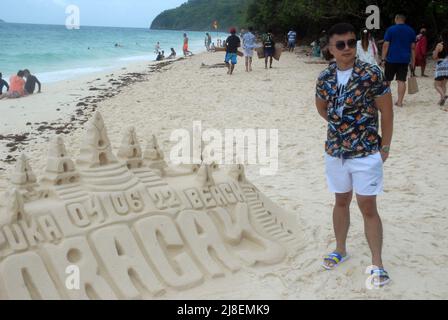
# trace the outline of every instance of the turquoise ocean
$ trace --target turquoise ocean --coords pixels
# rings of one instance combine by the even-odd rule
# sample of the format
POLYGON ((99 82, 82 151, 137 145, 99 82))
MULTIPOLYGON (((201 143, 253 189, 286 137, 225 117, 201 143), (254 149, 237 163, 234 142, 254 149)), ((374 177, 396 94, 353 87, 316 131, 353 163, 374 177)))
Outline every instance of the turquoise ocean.
MULTIPOLYGON (((96 27, 82 27, 77 30, 69 30, 65 26, 6 23, 0 23, 0 71, 7 81, 12 74, 16 74, 18 70, 28 69, 44 83, 49 83, 74 78, 92 73, 100 72, 119 67, 134 61, 154 61, 156 57, 155 50, 156 43, 160 42, 161 49, 165 51, 165 56, 170 55, 170 48, 174 48, 178 57, 182 56, 183 36, 184 31, 166 31, 132 28, 96 27), (117 48, 115 44, 121 45, 117 48)), ((189 38, 189 49, 194 53, 199 53, 205 51, 204 40, 206 32, 199 32, 185 31, 189 38)), ((212 38, 215 43, 218 38, 225 39, 227 34, 211 32, 212 38)))

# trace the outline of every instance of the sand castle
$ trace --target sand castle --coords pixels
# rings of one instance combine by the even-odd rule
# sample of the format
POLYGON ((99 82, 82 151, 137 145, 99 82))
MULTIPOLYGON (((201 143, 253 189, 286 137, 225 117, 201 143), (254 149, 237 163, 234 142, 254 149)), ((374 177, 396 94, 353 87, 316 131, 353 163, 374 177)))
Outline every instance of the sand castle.
POLYGON ((295 217, 274 204, 246 179, 243 165, 220 167, 213 163, 176 168, 168 164, 155 136, 149 138, 147 150, 142 151, 135 129, 130 127, 124 134, 118 153, 114 154, 101 113, 96 113, 88 125, 85 139, 78 159, 72 160, 60 136, 53 138, 49 144, 47 166, 40 180, 33 172, 31 160, 22 155, 10 179, 11 187, 1 198, 0 207, 0 299, 146 299, 165 296, 174 290, 186 290, 239 271, 244 267, 280 264, 290 255, 294 255, 303 242, 299 233, 295 217))

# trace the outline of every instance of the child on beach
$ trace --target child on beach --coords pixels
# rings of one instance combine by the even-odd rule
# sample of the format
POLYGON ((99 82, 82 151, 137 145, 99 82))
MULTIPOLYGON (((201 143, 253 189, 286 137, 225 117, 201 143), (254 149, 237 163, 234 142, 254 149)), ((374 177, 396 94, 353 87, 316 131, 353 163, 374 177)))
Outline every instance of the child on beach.
POLYGON ((2 78, 2 74, 0 71, 0 96, 2 95, 3 91, 3 87, 6 87, 7 92, 9 90, 9 86, 7 82, 2 78))
POLYGON ((333 211, 333 225, 336 238, 336 249, 325 257, 322 266, 328 270, 332 270, 348 259, 346 243, 350 222, 350 205, 354 191, 356 194, 357 202, 364 219, 365 232, 372 255, 372 265, 369 269, 374 286, 381 287, 390 282, 390 277, 383 267, 382 254, 383 229, 381 220, 377 210, 377 195, 383 191, 383 163, 388 159, 393 130, 393 108, 390 87, 379 67, 363 62, 356 58, 357 39, 354 27, 346 22, 333 26, 329 31, 329 49, 335 60, 319 76, 316 87, 316 105, 318 113, 328 124, 325 159, 327 180, 330 191, 335 194, 335 203, 333 211), (381 123, 382 139, 379 135, 379 123, 381 123), (381 119, 377 118, 380 111, 381 119))
POLYGON ((169 55, 167 59, 172 59, 176 58, 176 52, 173 47, 172 49, 171 47, 171 52, 170 57, 169 55))
POLYGON ((38 86, 38 93, 41 93, 41 84, 37 78, 33 75, 32 75, 28 69, 25 69, 24 71, 24 75, 26 78, 27 79, 25 85, 25 93, 28 95, 33 94, 35 89, 36 83, 38 86))
POLYGON ((231 35, 226 39, 225 44, 226 50, 225 63, 228 69, 228 70, 227 74, 232 75, 236 64, 237 64, 237 49, 240 47, 241 43, 240 39, 236 34, 236 29, 231 27, 230 32, 231 35))
POLYGON ((10 78, 10 87, 7 93, 1 96, 0 97, 1 98, 19 98, 24 96, 25 94, 25 88, 24 90, 25 85, 25 81, 23 78, 25 74, 21 69, 18 73, 10 78))

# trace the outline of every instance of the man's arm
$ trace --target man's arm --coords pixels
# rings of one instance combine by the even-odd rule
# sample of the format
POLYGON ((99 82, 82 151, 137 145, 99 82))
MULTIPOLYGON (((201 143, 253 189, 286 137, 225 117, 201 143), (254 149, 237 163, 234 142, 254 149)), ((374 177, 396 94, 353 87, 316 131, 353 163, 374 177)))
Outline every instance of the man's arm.
POLYGON ((327 112, 328 102, 319 98, 320 97, 316 97, 316 102, 315 102, 317 110, 320 116, 326 121, 328 121, 328 114, 327 112))
POLYGON ((38 85, 38 93, 42 92, 41 91, 41 85, 40 81, 36 78, 36 81, 38 85))
POLYGON ((412 42, 411 51, 411 66, 413 70, 415 68, 416 52, 416 46, 415 41, 413 44, 412 42))
MULTIPOLYGON (((382 143, 381 147, 390 147, 392 141, 393 131, 393 122, 394 118, 392 97, 391 93, 387 93, 375 99, 375 103, 381 114, 381 123, 382 143)), ((389 155, 388 152, 381 151, 381 156, 382 154, 383 161, 386 161, 389 155)))
POLYGON ((385 41, 384 40, 382 51, 382 62, 381 60, 382 64, 386 59, 388 54, 390 43, 391 42, 385 41))

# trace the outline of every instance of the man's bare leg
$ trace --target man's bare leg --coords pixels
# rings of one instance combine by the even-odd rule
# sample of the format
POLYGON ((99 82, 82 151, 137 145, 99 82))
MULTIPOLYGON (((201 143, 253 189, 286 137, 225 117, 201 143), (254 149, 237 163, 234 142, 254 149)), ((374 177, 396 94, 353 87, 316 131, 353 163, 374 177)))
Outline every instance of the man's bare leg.
MULTIPOLYGON (((336 239, 336 248, 335 252, 339 253, 343 257, 347 255, 346 248, 346 241, 350 224, 350 205, 352 198, 352 192, 348 192, 350 193, 338 194, 335 195, 335 205, 333 211, 333 223, 334 231, 336 239)), ((325 261, 325 263, 329 268, 333 267, 335 263, 331 261, 325 261)))
POLYGON ((403 106, 403 102, 406 91, 406 82, 402 81, 397 81, 398 83, 398 99, 395 105, 399 107, 401 107, 403 106))
POLYGON ((245 60, 246 72, 249 72, 249 60, 250 58, 249 57, 245 57, 245 60))
POLYGON ((372 254, 372 265, 383 268, 382 254, 383 234, 383 229, 381 219, 378 213, 376 201, 376 196, 363 196, 357 195, 358 205, 363 215, 364 221, 365 234, 372 254))

